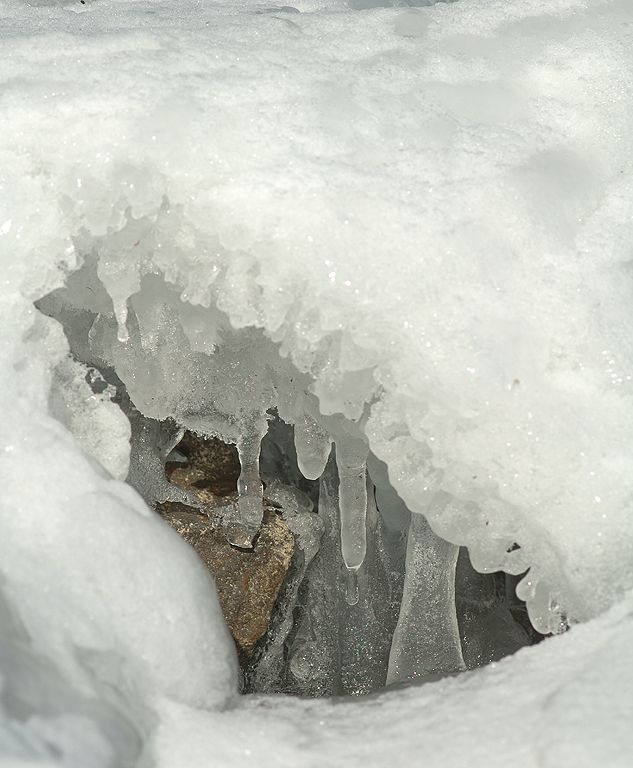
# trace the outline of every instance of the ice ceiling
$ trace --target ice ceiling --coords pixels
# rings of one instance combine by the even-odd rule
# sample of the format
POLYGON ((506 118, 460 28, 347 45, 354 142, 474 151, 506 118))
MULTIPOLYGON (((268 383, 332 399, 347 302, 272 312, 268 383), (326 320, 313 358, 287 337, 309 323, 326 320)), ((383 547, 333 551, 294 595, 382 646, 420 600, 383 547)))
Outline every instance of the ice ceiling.
MULTIPOLYGON (((458 545, 467 546, 476 570, 525 574, 517 589, 537 630, 553 634, 605 612, 633 586, 631 242, 633 233, 632 15, 628 2, 586 0, 460 2, 426 7, 353 8, 338 2, 303 2, 282 8, 255 3, 93 1, 80 4, 4 2, 0 75, 0 284, 3 414, 0 422, 3 524, 1 578, 4 649, 0 658, 4 720, 0 743, 14 757, 58 764, 162 764, 237 764, 231 746, 201 746, 197 758, 173 747, 179 739, 199 746, 207 711, 235 704, 235 661, 208 574, 127 484, 130 423, 115 404, 88 386, 84 364, 114 372, 142 415, 237 443, 243 468, 232 543, 248 547, 261 522, 260 445, 273 411, 293 428, 299 468, 310 480, 321 477, 334 443, 340 500, 342 565, 350 574, 348 603, 358 601, 355 580, 367 553, 367 459, 384 461, 389 474, 370 477, 387 494, 394 488, 413 514, 403 601, 390 664, 390 681, 416 676, 416 663, 429 672, 463 670, 451 596, 458 545), (410 645, 439 633, 441 650, 410 645)), ((380 701, 395 719, 445 691, 449 708, 494 688, 489 677, 445 682, 380 701)), ((525 650, 500 685, 519 688, 531 658, 548 681, 561 642, 577 649, 576 660, 597 652, 583 626, 543 650, 525 650)), ((225 727, 233 737, 259 716, 245 710, 225 727)), ((598 625, 607 633, 629 616, 620 604, 598 625)), ((387 500, 380 512, 393 530, 403 523, 387 500)), ((371 723, 366 708, 346 711, 353 722, 371 723)), ((290 731, 311 711, 298 704, 290 731)), ((312 734, 316 762, 324 755, 319 735, 312 734)), ((404 761, 415 748, 399 733, 404 761)))

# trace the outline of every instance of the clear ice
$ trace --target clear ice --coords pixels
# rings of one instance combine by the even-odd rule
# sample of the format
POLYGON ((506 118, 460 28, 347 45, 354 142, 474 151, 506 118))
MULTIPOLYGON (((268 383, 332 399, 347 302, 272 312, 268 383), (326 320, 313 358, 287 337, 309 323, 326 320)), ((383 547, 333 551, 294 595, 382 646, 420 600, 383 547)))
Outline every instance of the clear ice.
POLYGON ((405 585, 399 617, 391 648, 387 678, 387 684, 423 679, 431 676, 452 674, 466 670, 463 657, 455 608, 455 570, 459 548, 441 539, 434 534, 423 515, 413 514, 411 520, 407 548, 405 585))
POLYGON ((299 468, 306 479, 317 480, 323 472, 330 454, 332 441, 326 430, 322 428, 310 414, 304 413, 294 422, 294 440, 299 468))
MULTIPOLYGON (((265 467, 272 494, 280 477, 289 486, 309 488, 318 478, 318 521, 326 528, 319 545, 298 555, 283 600, 293 622, 278 620, 265 647, 247 673, 249 690, 285 691, 313 695, 368 692, 386 684, 464 669, 455 609, 455 561, 458 548, 434 535, 420 513, 412 516, 390 483, 387 467, 371 453, 360 426, 338 414, 320 415, 319 401, 308 389, 310 379, 277 354, 279 348, 250 329, 230 331, 217 311, 208 318, 187 305, 156 275, 145 276, 129 302, 126 342, 118 340, 119 325, 91 258, 64 290, 42 302, 42 308, 63 319, 69 337, 84 363, 97 366, 118 388, 117 399, 133 426, 128 480, 149 502, 174 501, 200 506, 194 495, 165 481, 164 463, 184 427, 236 443, 241 466, 238 482, 238 502, 226 531, 229 541, 240 548, 251 549, 263 516, 260 458, 262 440, 270 429, 265 467), (98 303, 85 306, 84 285, 89 285, 98 303), (275 409, 293 425, 284 430, 270 412, 275 409), (76 292, 80 292, 84 306, 67 312, 74 305, 76 292)), ((467 625, 464 636, 470 659, 482 656, 469 628, 509 621, 507 647, 521 647, 521 637, 511 638, 513 623, 501 605, 467 625)), ((429 516, 439 515, 437 502, 429 508, 429 516)))
MULTIPOLYGON (((226 705, 236 685, 210 578, 188 548, 148 507, 162 499, 195 503, 165 480, 165 458, 182 427, 238 445, 242 464, 232 539, 246 549, 254 542, 261 518, 262 484, 300 541, 270 633, 248 673, 252 690, 316 694, 355 694, 479 666, 534 641, 532 629, 556 633, 601 615, 633 586, 633 357, 631 244, 633 240, 631 0, 574 0, 433 4, 433 0, 331 0, 303 3, 291 20, 260 13, 260 2, 2 0, 0 246, 3 503, 0 629, 4 654, 0 711, 13 699, 9 737, 36 745, 27 759, 87 766, 86 751, 102 751, 98 765, 173 764, 157 745, 179 718, 155 703, 170 698, 199 711, 181 722, 220 722, 199 709, 226 705), (275 411, 288 427, 273 462, 259 458, 259 443, 275 411), (137 695, 149 703, 147 727, 125 729, 137 695), (128 751, 108 751, 108 741, 130 744, 128 751), (77 716, 73 732, 61 721, 77 716)), ((536 763, 628 764, 627 698, 613 711, 611 694, 627 676, 625 623, 607 640, 613 615, 571 631, 549 647, 463 681, 354 707, 320 707, 340 730, 321 729, 322 763, 393 762, 462 765, 452 752, 471 743, 485 764, 491 745, 464 733, 514 731, 514 757, 530 750, 536 763), (377 742, 362 740, 371 714, 377 742), (595 689, 609 712, 596 719, 595 689), (433 752, 441 740, 446 761, 433 752)), ((282 745, 294 765, 317 743, 294 715, 277 719, 250 759, 268 765, 282 745)), ((243 750, 241 720, 208 749, 243 750)))
POLYGON ((353 570, 359 568, 364 561, 366 550, 366 518, 367 508, 366 465, 368 450, 366 443, 359 439, 343 437, 335 439, 336 451, 336 461, 339 477, 340 517, 341 521, 341 544, 342 556, 347 568, 353 570))
POLYGON ((245 548, 253 547, 253 541, 260 529, 263 513, 262 496, 263 486, 260 478, 259 467, 259 461, 261 445, 261 437, 254 428, 245 432, 237 444, 237 448, 241 466, 241 471, 237 483, 239 499, 238 506, 239 516, 230 524, 227 534, 229 541, 234 545, 245 548))

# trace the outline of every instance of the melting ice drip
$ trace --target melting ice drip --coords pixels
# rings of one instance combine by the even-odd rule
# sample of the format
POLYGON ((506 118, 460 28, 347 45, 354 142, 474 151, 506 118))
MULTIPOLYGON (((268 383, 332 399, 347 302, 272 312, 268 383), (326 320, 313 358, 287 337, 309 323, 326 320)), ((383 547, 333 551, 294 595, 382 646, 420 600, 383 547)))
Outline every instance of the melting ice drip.
MULTIPOLYGON (((367 476, 366 463, 369 450, 366 442, 361 439, 347 436, 333 436, 308 413, 303 413, 298 417, 294 427, 294 439, 299 469, 307 480, 318 480, 322 475, 330 455, 332 443, 336 446, 336 460, 339 478, 339 500, 342 557, 349 574, 346 597, 349 604, 358 603, 358 585, 356 573, 364 561, 367 547, 366 534, 367 500, 367 476)), ((260 527, 262 518, 262 486, 259 476, 259 455, 262 437, 253 430, 246 433, 237 444, 242 469, 238 482, 239 504, 239 518, 230 525, 229 539, 232 544, 242 547, 250 547, 260 527)))
POLYGON ((309 413, 303 413, 296 421, 294 427, 294 441, 297 454, 298 466, 304 477, 310 480, 318 480, 323 472, 330 454, 332 441, 329 435, 309 413))
POLYGON ((336 439, 336 458, 339 477, 339 496, 342 556, 348 572, 346 599, 350 605, 356 604, 359 598, 357 572, 364 561, 367 547, 366 534, 367 501, 366 466, 368 447, 361 439, 336 439))
MULTIPOLYGON (((309 413, 303 413, 297 420, 294 439, 299 468, 306 479, 316 480, 322 475, 330 455, 332 443, 336 446, 336 460, 339 478, 339 500, 342 557, 349 574, 346 597, 349 604, 355 604, 358 600, 358 585, 356 573, 364 561, 367 547, 366 534, 367 500, 367 474, 366 465, 369 448, 363 439, 345 436, 332 436, 309 413)), ((250 548, 260 528, 263 513, 262 502, 262 485, 259 475, 259 458, 262 436, 253 428, 246 431, 237 443, 238 452, 241 464, 241 471, 238 481, 239 515, 229 526, 228 540, 236 546, 250 548)))
POLYGON ((368 446, 360 439, 336 439, 336 457, 339 476, 339 487, 341 526, 341 541, 343 558, 347 568, 352 571, 357 570, 363 563, 366 551, 366 525, 367 503, 366 480, 366 464, 368 453, 368 446))
POLYGON ((237 484, 239 498, 238 507, 238 517, 229 525, 227 536, 231 544, 244 548, 252 548, 253 542, 259 531, 263 515, 262 495, 263 489, 259 471, 259 460, 262 436, 253 429, 242 436, 237 445, 241 469, 237 484))

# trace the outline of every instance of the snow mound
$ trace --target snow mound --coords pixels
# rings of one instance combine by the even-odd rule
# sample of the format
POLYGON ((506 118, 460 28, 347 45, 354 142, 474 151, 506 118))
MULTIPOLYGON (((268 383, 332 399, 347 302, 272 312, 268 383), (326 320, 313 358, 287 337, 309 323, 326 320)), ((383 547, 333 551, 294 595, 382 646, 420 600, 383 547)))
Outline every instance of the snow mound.
MULTIPOLYGON (((189 552, 121 481, 129 463, 129 426, 90 366, 114 371, 143 415, 237 443, 242 465, 234 543, 248 547, 262 519, 259 449, 272 409, 294 427, 299 466, 307 478, 320 477, 334 443, 340 480, 342 558, 353 577, 366 553, 366 462, 369 454, 386 462, 390 482, 412 512, 424 516, 435 533, 423 532, 450 578, 455 560, 455 545, 466 545, 477 570, 526 574, 517 589, 537 630, 554 633, 602 613, 633 586, 631 242, 633 231, 632 19, 625 0, 499 0, 357 10, 327 0, 271 9, 257 3, 94 2, 26 5, 3 2, 0 110, 0 292, 3 411, 0 447, 3 499, 2 573, 10 652, 28 666, 55 662, 49 685, 73 702, 64 712, 80 712, 82 697, 100 701, 91 748, 104 765, 103 720, 118 728, 115 711, 136 730, 113 741, 131 744, 124 760, 138 759, 157 694, 193 707, 224 707, 235 689, 235 662, 209 578, 189 552)), ((41 700, 30 706, 37 715, 56 713, 41 700)), ((400 637, 418 614, 401 613, 400 637)))

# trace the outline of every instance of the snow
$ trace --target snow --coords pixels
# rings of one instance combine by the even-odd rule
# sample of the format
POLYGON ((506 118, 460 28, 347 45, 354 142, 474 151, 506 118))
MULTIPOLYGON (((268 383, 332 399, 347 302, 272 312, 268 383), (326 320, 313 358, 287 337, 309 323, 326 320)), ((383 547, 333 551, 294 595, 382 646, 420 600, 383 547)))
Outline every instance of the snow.
POLYGON ((627 0, 464 0, 421 7, 301 0, 292 9, 255 2, 90 0, 69 3, 2 0, 0 83, 0 465, 2 532, 0 540, 0 747, 5 765, 342 765, 408 764, 422 755, 429 765, 627 766, 631 750, 631 596, 633 586, 631 249, 633 222, 633 13, 627 0), (445 672, 463 668, 451 601, 456 545, 466 545, 477 570, 527 574, 517 589, 541 632, 568 632, 481 670, 350 701, 237 696, 236 660, 210 577, 193 554, 122 479, 140 455, 127 418, 111 400, 113 389, 92 367, 113 369, 141 414, 236 442, 243 460, 235 542, 249 545, 262 509, 257 453, 271 407, 293 426, 301 470, 327 486, 329 445, 336 445, 349 609, 362 616, 367 523, 365 456, 387 528, 405 529, 404 499, 426 546, 417 557, 410 537, 407 578, 389 680, 414 678, 442 644, 445 672), (435 633, 415 642, 420 622, 435 633), (423 576, 432 560, 436 583, 423 576))
POLYGON ((211 715, 166 702, 157 738, 160 766, 209 766, 211 753, 220 765, 304 765, 369 766, 422 764, 429 767, 469 765, 505 768, 629 766, 633 737, 630 731, 632 704, 630 689, 633 666, 630 648, 631 600, 608 615, 482 669, 428 685, 378 694, 361 700, 298 700, 285 697, 252 697, 236 712, 211 715))

